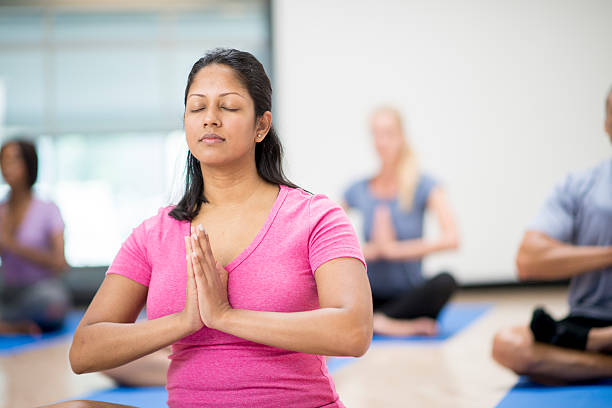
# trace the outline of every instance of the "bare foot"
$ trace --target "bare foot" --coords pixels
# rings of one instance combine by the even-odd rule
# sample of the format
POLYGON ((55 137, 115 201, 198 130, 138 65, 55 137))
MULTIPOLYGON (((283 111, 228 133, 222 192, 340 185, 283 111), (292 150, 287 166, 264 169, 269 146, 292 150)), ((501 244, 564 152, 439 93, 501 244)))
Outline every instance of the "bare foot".
POLYGON ((40 336, 42 332, 39 326, 35 323, 31 321, 11 322, 0 321, 0 334, 26 334, 34 336, 40 336))
POLYGON ((381 313, 375 313, 373 319, 373 328, 375 333, 391 336, 435 336, 438 332, 437 322, 433 319, 426 317, 417 318, 408 320, 391 318, 381 313))

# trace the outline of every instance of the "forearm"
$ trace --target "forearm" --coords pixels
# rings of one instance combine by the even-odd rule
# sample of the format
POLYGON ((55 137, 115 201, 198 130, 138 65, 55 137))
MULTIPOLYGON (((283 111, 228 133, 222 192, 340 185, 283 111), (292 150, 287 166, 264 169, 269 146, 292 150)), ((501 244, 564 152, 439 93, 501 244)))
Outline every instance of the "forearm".
POLYGON ((612 265, 612 247, 590 246, 577 246, 562 244, 552 245, 532 246, 528 247, 522 246, 517 257, 517 265, 520 279, 534 279, 551 280, 564 279, 592 271, 607 267, 612 265))
POLYGON ((283 349, 311 354, 335 356, 362 356, 369 346, 372 335, 371 311, 368 318, 359 318, 340 308, 323 308, 317 310, 289 313, 267 312, 238 309, 229 309, 221 320, 217 329, 244 339, 263 344, 283 349))
POLYGON ((398 261, 419 260, 432 253, 456 248, 457 246, 456 240, 448 237, 442 237, 436 240, 417 239, 398 241, 391 243, 387 249, 386 259, 389 259, 398 261))
POLYGON ((9 250, 14 254, 31 262, 54 271, 54 272, 58 273, 64 270, 68 267, 64 257, 51 250, 43 250, 31 248, 16 244, 9 250))
POLYGON ((77 329, 70 352, 70 360, 73 370, 78 374, 109 369, 125 364, 163 348, 192 333, 182 321, 180 314, 173 314, 156 319, 141 321, 134 323, 118 323, 104 322, 96 323, 77 329))

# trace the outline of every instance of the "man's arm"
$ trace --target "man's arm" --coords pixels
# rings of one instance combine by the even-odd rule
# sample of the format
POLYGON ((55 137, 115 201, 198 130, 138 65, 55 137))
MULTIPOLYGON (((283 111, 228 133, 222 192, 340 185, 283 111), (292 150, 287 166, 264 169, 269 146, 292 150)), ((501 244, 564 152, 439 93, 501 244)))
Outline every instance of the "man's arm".
POLYGON ((516 263, 518 270, 518 276, 520 280, 557 280, 564 279, 606 267, 612 266, 612 246, 577 246, 564 243, 556 240, 541 232, 535 231, 527 231, 523 238, 516 259, 516 263))

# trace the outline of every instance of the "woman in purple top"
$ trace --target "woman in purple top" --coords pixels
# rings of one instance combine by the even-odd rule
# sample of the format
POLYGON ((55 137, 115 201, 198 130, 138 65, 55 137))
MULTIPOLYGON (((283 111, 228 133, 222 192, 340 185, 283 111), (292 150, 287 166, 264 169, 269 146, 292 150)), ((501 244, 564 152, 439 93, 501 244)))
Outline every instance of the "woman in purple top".
POLYGON ((63 221, 56 204, 40 200, 33 195, 32 189, 37 177, 37 154, 33 144, 23 140, 13 140, 3 144, 0 150, 0 162, 3 179, 11 187, 7 199, 0 203, 0 255, 2 262, 0 269, 0 333, 13 332, 27 332, 34 333, 54 330, 61 326, 69 306, 69 299, 67 291, 57 278, 67 267, 64 254, 63 221))

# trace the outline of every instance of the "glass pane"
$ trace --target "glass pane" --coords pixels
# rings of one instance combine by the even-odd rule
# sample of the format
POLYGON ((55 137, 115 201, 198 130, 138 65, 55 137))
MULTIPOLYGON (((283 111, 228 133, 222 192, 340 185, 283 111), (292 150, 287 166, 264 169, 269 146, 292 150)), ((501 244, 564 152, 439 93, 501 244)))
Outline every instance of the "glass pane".
POLYGON ((69 135, 56 138, 53 160, 57 179, 54 186, 54 196, 66 223, 66 253, 69 263, 74 266, 109 265, 122 243, 132 230, 145 219, 156 214, 158 209, 170 203, 171 182, 181 180, 181 176, 175 174, 179 158, 184 157, 185 147, 184 138, 175 134, 147 133, 149 134, 69 135), (171 141, 174 148, 168 148, 171 141))
POLYGON ((5 122, 7 126, 26 127, 39 127, 43 125, 44 119, 45 99, 44 68, 42 51, 32 50, 12 50, 0 52, 0 74, 6 94, 4 99, 5 109, 5 122))
POLYGON ((20 13, 9 12, 0 13, 0 43, 15 44, 13 43, 40 42, 44 39, 43 14, 38 12, 20 13))
POLYGON ((154 13, 125 13, 64 13, 56 15, 54 35, 55 39, 61 42, 66 41, 73 42, 95 41, 100 42, 119 41, 123 44, 133 41, 140 41, 153 42, 157 40, 159 33, 159 16, 154 13))
POLYGON ((55 62, 57 102, 57 125, 59 129, 96 130, 146 129, 147 130, 165 128, 161 122, 161 86, 163 81, 160 71, 160 58, 156 49, 110 49, 103 52, 99 50, 64 50, 58 51, 55 62))

